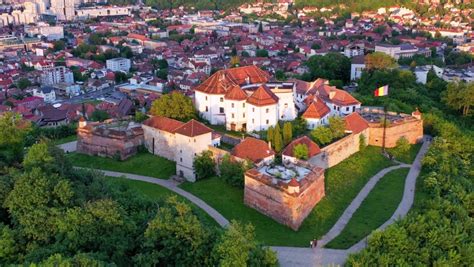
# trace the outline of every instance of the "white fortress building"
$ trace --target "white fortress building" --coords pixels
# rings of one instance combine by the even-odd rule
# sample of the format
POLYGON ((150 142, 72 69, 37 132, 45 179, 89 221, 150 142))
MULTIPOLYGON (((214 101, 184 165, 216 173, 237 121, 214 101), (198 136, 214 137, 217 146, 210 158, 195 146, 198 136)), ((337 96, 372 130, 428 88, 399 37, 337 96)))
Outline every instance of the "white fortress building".
POLYGON ((218 71, 201 84, 195 88, 195 105, 201 116, 214 125, 226 125, 227 130, 251 132, 265 130, 271 126, 275 126, 279 120, 288 121, 294 120, 297 116, 294 94, 295 90, 295 82, 270 82, 270 77, 268 73, 253 65, 218 71))

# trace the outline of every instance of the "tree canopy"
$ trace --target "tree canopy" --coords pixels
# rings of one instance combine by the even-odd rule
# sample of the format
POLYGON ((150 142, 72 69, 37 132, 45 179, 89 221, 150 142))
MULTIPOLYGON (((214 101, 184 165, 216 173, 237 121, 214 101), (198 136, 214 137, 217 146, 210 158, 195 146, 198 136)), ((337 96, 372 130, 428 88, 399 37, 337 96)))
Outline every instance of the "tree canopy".
POLYGON ((191 99, 180 93, 176 92, 171 92, 173 93, 163 95, 152 103, 150 113, 155 116, 162 116, 182 121, 187 121, 191 119, 196 118, 196 111, 191 99))
POLYGON ((349 82, 350 78, 350 70, 351 64, 350 59, 339 53, 332 53, 332 52, 323 56, 317 55, 310 57, 305 63, 308 67, 310 71, 307 75, 303 75, 303 79, 312 81, 317 78, 322 78, 332 80, 340 80, 345 82, 349 82))

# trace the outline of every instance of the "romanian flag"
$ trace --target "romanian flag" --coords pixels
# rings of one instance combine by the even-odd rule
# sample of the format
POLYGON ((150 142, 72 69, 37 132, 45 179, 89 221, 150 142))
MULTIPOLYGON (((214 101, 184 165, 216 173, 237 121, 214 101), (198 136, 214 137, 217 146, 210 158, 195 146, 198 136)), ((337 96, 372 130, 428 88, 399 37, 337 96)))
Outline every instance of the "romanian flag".
POLYGON ((388 85, 386 85, 378 88, 374 91, 374 95, 377 97, 381 96, 385 96, 388 95, 388 85))

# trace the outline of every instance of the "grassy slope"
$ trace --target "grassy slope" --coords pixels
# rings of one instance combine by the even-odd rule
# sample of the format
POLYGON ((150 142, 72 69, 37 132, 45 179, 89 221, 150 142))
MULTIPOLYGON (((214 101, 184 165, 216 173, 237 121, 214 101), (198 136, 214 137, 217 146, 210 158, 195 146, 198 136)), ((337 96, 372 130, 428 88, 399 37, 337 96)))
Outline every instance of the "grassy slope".
POLYGON ((167 179, 176 173, 175 167, 175 163, 164 158, 153 155, 146 152, 142 152, 124 161, 118 161, 110 158, 106 158, 75 153, 71 153, 67 155, 74 166, 85 167, 106 170, 142 175, 154 177, 156 178, 167 179))
POLYGON ((363 201, 339 236, 326 245, 327 248, 347 249, 358 242, 372 231, 388 220, 396 210, 403 196, 404 185, 406 176, 409 170, 408 168, 403 168, 392 171, 383 177, 377 184, 364 201, 363 201))
POLYGON ((56 140, 51 141, 54 145, 58 145, 74 141, 78 140, 77 139, 77 135, 72 135, 70 136, 56 140))
POLYGON ((146 182, 114 177, 105 177, 109 182, 119 184, 125 184, 136 190, 144 195, 148 198, 152 200, 164 200, 171 196, 177 196, 181 200, 192 206, 195 213, 200 219, 203 222, 207 225, 214 227, 219 227, 216 221, 200 208, 192 203, 186 199, 167 189, 159 185, 146 182))
MULTIPOLYGON (((396 159, 401 162, 409 164, 413 163, 420 148, 421 148, 422 144, 413 144, 415 145, 411 145, 410 150, 402 156, 397 158, 396 159)), ((390 152, 394 150, 394 149, 395 148, 386 149, 390 152)))
POLYGON ((380 148, 372 147, 367 147, 363 152, 357 153, 326 172, 326 197, 315 207, 297 232, 276 222, 270 218, 243 204, 243 190, 232 187, 226 184, 218 178, 212 178, 197 182, 183 184, 182 188, 198 196, 212 206, 228 219, 235 219, 244 222, 251 222, 256 228, 257 239, 267 245, 296 246, 307 246, 311 239, 320 237, 329 230, 352 200, 371 177, 382 169, 393 164, 380 154, 380 148))

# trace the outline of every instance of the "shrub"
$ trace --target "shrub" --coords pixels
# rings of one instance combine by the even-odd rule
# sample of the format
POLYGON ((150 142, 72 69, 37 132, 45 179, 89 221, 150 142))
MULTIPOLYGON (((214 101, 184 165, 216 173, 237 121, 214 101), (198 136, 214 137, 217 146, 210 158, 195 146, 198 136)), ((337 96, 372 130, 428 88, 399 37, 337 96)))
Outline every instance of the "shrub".
POLYGON ((331 142, 333 138, 332 132, 331 131, 328 127, 321 126, 316 128, 311 132, 311 135, 314 141, 320 145, 322 146, 327 144, 331 142))
POLYGON ((200 154, 194 158, 193 167, 194 168, 197 179, 201 179, 210 177, 215 175, 215 163, 212 157, 212 152, 208 150, 204 151, 200 154))
POLYGON ((220 177, 227 183, 233 186, 243 188, 244 186, 244 172, 249 168, 250 164, 244 162, 244 163, 237 161, 233 160, 229 155, 225 155, 223 158, 219 168, 220 173, 220 177))
POLYGON ((364 134, 360 134, 359 137, 359 151, 361 151, 365 149, 367 145, 367 143, 366 136, 364 134))
POLYGON ((298 159, 307 160, 308 158, 308 154, 309 154, 307 145, 305 144, 298 144, 294 147, 293 151, 293 155, 298 159))
POLYGON ((395 150, 394 148, 393 153, 395 157, 399 157, 406 153, 410 150, 410 144, 408 140, 403 136, 397 140, 395 150))

